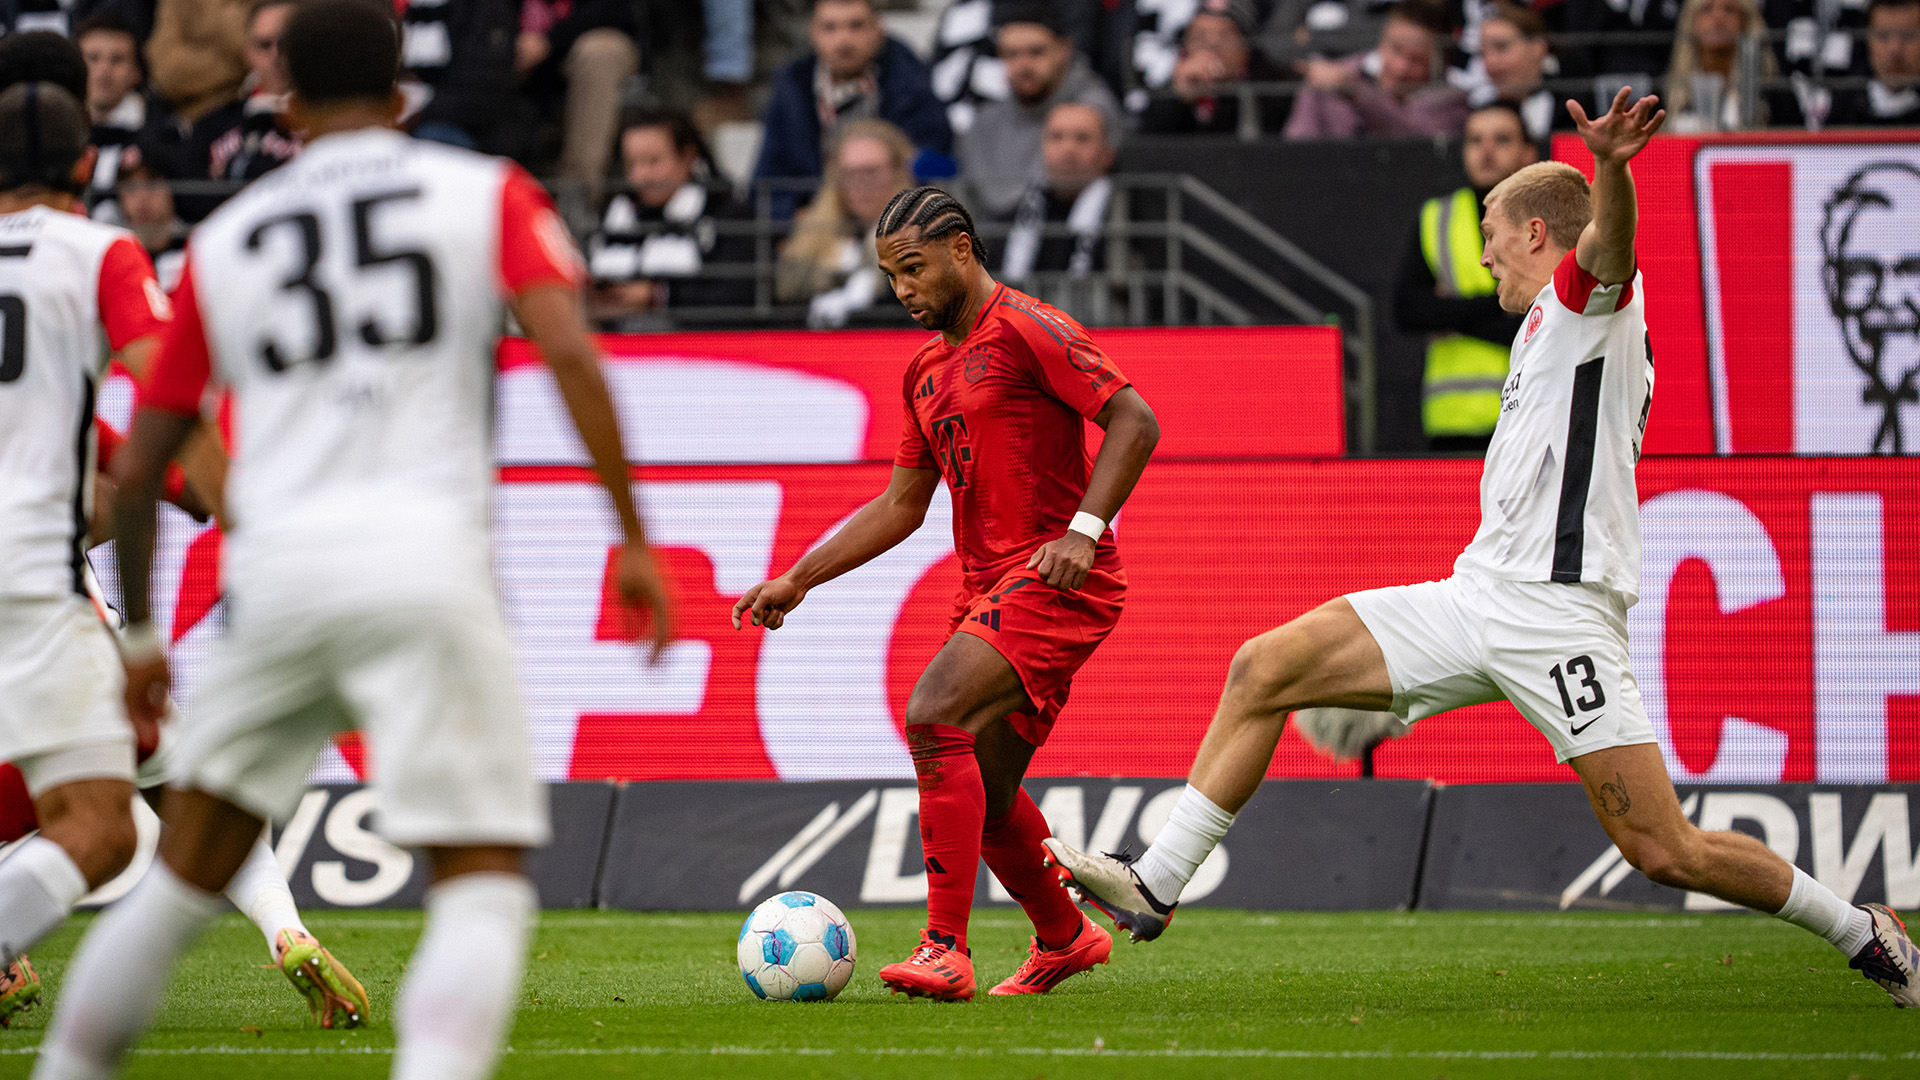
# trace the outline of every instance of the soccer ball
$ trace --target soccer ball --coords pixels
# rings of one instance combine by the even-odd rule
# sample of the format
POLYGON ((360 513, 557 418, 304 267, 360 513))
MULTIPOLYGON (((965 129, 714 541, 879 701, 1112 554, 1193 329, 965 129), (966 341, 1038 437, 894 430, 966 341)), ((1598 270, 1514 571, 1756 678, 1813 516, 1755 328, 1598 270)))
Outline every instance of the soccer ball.
POLYGON ((827 1001, 835 997, 850 980, 856 961, 856 941, 850 924, 837 906, 814 893, 791 890, 769 898, 753 910, 742 925, 737 942, 737 960, 746 985, 760 998, 770 1000, 827 1001))

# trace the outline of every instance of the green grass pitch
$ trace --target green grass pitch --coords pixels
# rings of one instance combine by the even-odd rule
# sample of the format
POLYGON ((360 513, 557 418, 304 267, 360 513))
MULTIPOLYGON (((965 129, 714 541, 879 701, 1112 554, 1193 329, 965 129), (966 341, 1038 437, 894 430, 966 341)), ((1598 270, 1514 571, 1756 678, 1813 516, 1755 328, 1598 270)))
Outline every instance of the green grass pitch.
MULTIPOLYGON (((1153 945, 1117 946, 1113 963, 1041 997, 989 999, 983 991, 1015 968, 1025 950, 1025 923, 1005 909, 977 916, 973 938, 982 996, 969 1005, 890 998, 874 972, 911 950, 921 912, 853 911, 861 964, 849 989, 833 1004, 778 1004, 753 999, 732 961, 739 915, 552 912, 543 917, 502 1077, 577 1079, 602 1076, 770 1078, 1367 1077, 1920 1077, 1920 1013, 1900 1011, 1818 939, 1764 917, 1451 913, 1271 914, 1192 909, 1153 945)), ((374 996, 374 1022, 365 1030, 327 1034, 309 1026, 302 1003, 265 961, 261 937, 237 915, 225 917, 187 957, 153 1032, 130 1061, 129 1077, 381 1077, 390 1065, 392 997, 421 922, 416 912, 316 913, 309 925, 358 973, 374 996)), ((0 1034, 0 1076, 25 1076, 49 1014, 45 1003, 0 1034)), ((60 977, 86 920, 79 919, 33 953, 57 1009, 60 977)))

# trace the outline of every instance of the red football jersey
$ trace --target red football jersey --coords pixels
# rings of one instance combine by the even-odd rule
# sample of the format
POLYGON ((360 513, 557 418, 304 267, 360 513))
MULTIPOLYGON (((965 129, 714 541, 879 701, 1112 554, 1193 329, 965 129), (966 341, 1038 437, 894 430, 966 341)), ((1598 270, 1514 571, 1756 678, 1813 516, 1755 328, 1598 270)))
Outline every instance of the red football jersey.
MULTIPOLYGON (((895 464, 911 468, 938 468, 950 489, 954 505, 954 540, 969 587, 977 591, 993 585, 1006 571, 1025 562, 1039 546, 1064 534, 1087 489, 1092 469, 1085 421, 1098 415, 1113 395, 1130 383, 1073 318, 1021 292, 999 285, 966 338, 956 347, 937 337, 915 355, 904 376, 905 425, 895 464)), ((1117 566, 1110 531, 1098 543, 1100 564, 1117 566)))

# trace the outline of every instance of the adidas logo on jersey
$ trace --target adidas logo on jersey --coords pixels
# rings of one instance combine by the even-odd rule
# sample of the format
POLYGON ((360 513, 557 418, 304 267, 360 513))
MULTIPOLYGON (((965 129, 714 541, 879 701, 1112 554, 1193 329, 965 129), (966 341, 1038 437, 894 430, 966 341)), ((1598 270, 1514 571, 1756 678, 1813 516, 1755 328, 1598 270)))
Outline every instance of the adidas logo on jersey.
POLYGON ((926 379, 917 390, 915 394, 915 400, 920 400, 933 396, 934 392, 934 384, 932 376, 928 375, 926 379))

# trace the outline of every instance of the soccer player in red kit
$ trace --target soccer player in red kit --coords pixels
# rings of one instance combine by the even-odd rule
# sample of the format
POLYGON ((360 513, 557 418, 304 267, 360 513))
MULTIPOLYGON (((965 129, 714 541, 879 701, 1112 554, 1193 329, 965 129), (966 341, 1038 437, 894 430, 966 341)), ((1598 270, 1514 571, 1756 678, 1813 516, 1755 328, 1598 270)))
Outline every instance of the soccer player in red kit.
POLYGON ((971 1000, 975 984, 966 935, 979 861, 983 859, 1036 926, 1030 956, 1018 971, 990 991, 994 995, 1040 993, 1108 958, 1112 938, 1074 907, 1044 865, 1048 824, 1020 784, 1033 753, 1043 744, 1069 693, 1072 677, 1118 621, 1127 584, 1108 526, 1142 473, 1160 434, 1152 410, 1076 321, 1057 310, 993 280, 971 214, 945 191, 924 186, 900 193, 885 207, 876 227, 880 267, 918 325, 940 333, 913 357, 903 378, 905 425, 889 486, 834 535, 781 576, 751 588, 734 606, 733 617, 777 630, 812 588, 881 555, 916 531, 942 479, 954 500, 954 538, 965 575, 945 645, 925 669, 907 704, 905 726, 918 780, 930 912, 920 945, 907 960, 882 968, 880 978, 894 991, 946 1000, 971 1000), (1088 460, 1085 420, 1106 430, 1097 460, 1088 460))

